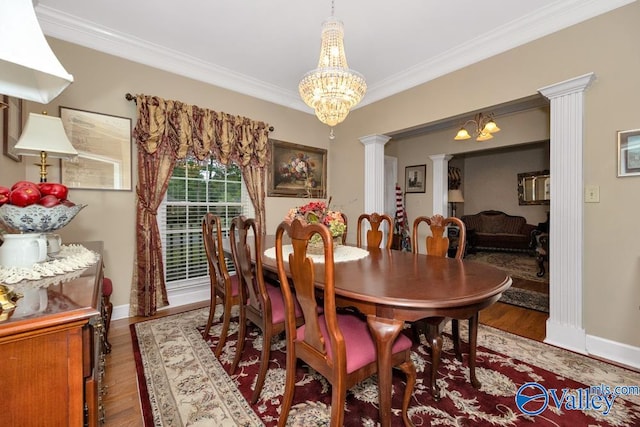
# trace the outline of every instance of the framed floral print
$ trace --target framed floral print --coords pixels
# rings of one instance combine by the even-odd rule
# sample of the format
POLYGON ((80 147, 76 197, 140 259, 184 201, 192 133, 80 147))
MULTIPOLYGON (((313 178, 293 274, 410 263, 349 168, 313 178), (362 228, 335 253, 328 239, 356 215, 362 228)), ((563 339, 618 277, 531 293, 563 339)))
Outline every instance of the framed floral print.
POLYGON ((634 129, 636 130, 619 131, 617 132, 618 148, 617 152, 618 156, 618 177, 635 176, 640 176, 640 129, 634 129))
POLYGON ((328 150, 275 140, 270 140, 271 148, 271 162, 268 177, 268 190, 267 195, 271 197, 303 197, 326 198, 327 154, 328 150))

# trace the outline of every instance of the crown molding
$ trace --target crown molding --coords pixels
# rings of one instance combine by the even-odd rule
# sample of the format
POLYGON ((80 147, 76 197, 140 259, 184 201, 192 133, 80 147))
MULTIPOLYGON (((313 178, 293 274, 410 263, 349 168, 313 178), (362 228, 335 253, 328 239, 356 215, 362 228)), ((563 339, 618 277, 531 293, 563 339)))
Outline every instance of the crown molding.
MULTIPOLYGON (((297 92, 285 89, 155 44, 111 30, 43 5, 36 5, 36 11, 41 27, 46 35, 159 69, 170 72, 310 114, 314 113, 300 98, 297 92)), ((628 4, 637 0, 564 0, 555 3, 534 13, 488 32, 483 36, 448 51, 430 60, 419 64, 369 87, 367 94, 357 108, 365 106, 444 75, 562 29, 628 4)))

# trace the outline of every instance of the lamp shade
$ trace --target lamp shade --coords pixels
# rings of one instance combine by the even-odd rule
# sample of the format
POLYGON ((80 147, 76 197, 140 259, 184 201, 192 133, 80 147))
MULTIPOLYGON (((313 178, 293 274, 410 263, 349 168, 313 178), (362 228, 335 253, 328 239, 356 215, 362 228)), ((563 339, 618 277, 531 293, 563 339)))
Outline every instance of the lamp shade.
POLYGON ((18 142, 14 147, 17 154, 35 156, 39 156, 43 150, 48 156, 68 159, 78 155, 78 153, 73 146, 67 136, 60 118, 34 113, 30 113, 23 132, 18 142))
POLYGON ((462 192, 460 189, 453 189, 448 191, 448 201, 451 202, 456 203, 460 203, 464 202, 464 200, 462 192))
POLYGON ((38 22, 31 0, 2 0, 0 4, 0 15, 3 21, 0 30, 0 93, 10 96, 46 104, 60 94, 73 80, 73 76, 68 73, 57 59, 46 40, 38 22))

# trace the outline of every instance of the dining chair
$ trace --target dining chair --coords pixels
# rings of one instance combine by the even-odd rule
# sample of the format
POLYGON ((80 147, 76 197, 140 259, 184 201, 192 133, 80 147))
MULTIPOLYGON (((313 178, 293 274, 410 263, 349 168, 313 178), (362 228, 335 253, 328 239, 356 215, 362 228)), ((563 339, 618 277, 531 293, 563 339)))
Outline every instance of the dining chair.
MULTIPOLYGON (((442 257, 448 256, 450 242, 448 237, 445 232, 449 225, 455 226, 459 228, 456 254, 454 258, 461 259, 464 257, 466 241, 466 228, 464 223, 459 218, 451 217, 446 218, 441 215, 435 215, 430 217, 424 216, 418 217, 414 220, 412 234, 412 253, 418 253, 418 230, 420 225, 424 222, 430 227, 431 235, 427 235, 426 240, 426 250, 428 255, 442 257)), ((462 357, 460 349, 459 324, 458 319, 451 319, 452 323, 452 337, 454 345, 454 351, 457 359, 462 362, 462 357)), ((426 323, 427 328, 436 328, 444 320, 439 318, 433 319, 425 319, 414 322, 413 326, 416 338, 419 338, 420 330, 424 328, 424 320, 426 323)), ((440 359, 440 354, 431 356, 434 361, 440 359)), ((437 365, 432 362, 432 367, 437 365)))
MULTIPOLYGON (((332 237, 327 227, 320 224, 304 224, 295 219, 290 225, 283 221, 276 230, 276 263, 285 301, 287 349, 286 360, 286 382, 278 426, 282 427, 286 424, 295 391, 296 371, 296 360, 300 359, 313 369, 325 377, 331 385, 331 426, 342 426, 344 421, 344 408, 347 389, 377 372, 377 361, 376 344, 369 330, 365 319, 354 313, 338 313, 336 307, 332 237), (314 261, 307 257, 307 242, 316 233, 321 235, 324 246, 324 262, 319 270, 314 270, 314 261), (316 299, 315 274, 323 274, 323 310, 320 310, 316 299), (296 299, 302 308, 304 324, 296 328, 293 309, 296 299), (283 237, 286 232, 291 241, 292 251, 286 260, 283 254, 283 237), (285 268, 286 263, 291 276, 290 281, 285 268)), ((416 370, 411 358, 411 340, 401 333, 396 339, 392 347, 391 366, 398 367, 406 374, 407 380, 402 407, 402 414, 405 425, 411 425, 407 412, 416 378, 416 370)))
MULTIPOLYGON (((271 344, 271 338, 285 331, 285 309, 283 296, 280 287, 265 281, 261 260, 262 248, 261 236, 257 231, 255 219, 239 216, 232 219, 230 230, 230 242, 232 254, 240 282, 240 290, 241 300, 247 302, 240 305, 240 315, 237 347, 235 356, 229 372, 234 373, 239 363, 245 343, 247 320, 262 330, 263 338, 260 367, 251 401, 254 405, 259 399, 265 380, 270 358, 271 344), (250 245, 247 238, 251 232, 254 238, 254 244, 250 245)), ((299 306, 294 304, 292 311, 295 318, 302 320, 302 313, 299 306)))
POLYGON ((366 247, 371 248, 378 248, 380 246, 385 234, 383 226, 385 222, 387 225, 387 240, 385 244, 386 249, 391 249, 393 241, 392 237, 393 221, 389 215, 374 213, 368 214, 361 214, 358 219, 357 226, 357 246, 362 248, 362 237, 365 220, 369 223, 371 228, 366 233, 366 247))
POLYGON ((202 224, 202 233, 205 250, 208 261, 211 292, 209 314, 204 333, 205 339, 209 334, 213 320, 218 299, 220 300, 223 306, 222 321, 222 328, 219 340, 214 352, 217 358, 220 356, 225 344, 230 324, 232 306, 240 305, 239 283, 237 275, 230 275, 228 271, 223 249, 223 238, 221 222, 221 218, 208 211, 203 217, 202 224))
POLYGON ((347 215, 342 212, 341 213, 341 214, 343 218, 345 226, 345 227, 344 231, 342 235, 342 245, 346 245, 347 236, 348 228, 348 220, 347 215))

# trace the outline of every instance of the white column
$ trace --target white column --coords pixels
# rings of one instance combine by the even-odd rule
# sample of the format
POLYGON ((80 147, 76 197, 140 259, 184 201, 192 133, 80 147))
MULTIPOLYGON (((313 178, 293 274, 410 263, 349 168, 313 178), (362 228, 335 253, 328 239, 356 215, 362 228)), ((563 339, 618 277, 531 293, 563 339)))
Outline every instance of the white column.
POLYGON ((432 176, 433 178, 433 215, 438 214, 448 217, 448 211, 447 207, 448 199, 448 162, 454 156, 445 154, 434 155, 428 157, 432 160, 433 170, 432 176))
POLYGON ((550 234, 550 259, 549 263, 550 291, 550 315, 547 321, 545 342, 581 353, 586 353, 586 335, 583 323, 583 157, 584 119, 584 92, 595 78, 594 72, 539 89, 540 93, 549 99, 551 103, 550 167, 551 179, 550 234))
POLYGON ((364 190, 364 212, 370 213, 374 212, 383 213, 385 208, 384 199, 384 146, 391 138, 384 135, 371 135, 359 138, 365 149, 365 164, 364 171, 365 175, 364 190))

